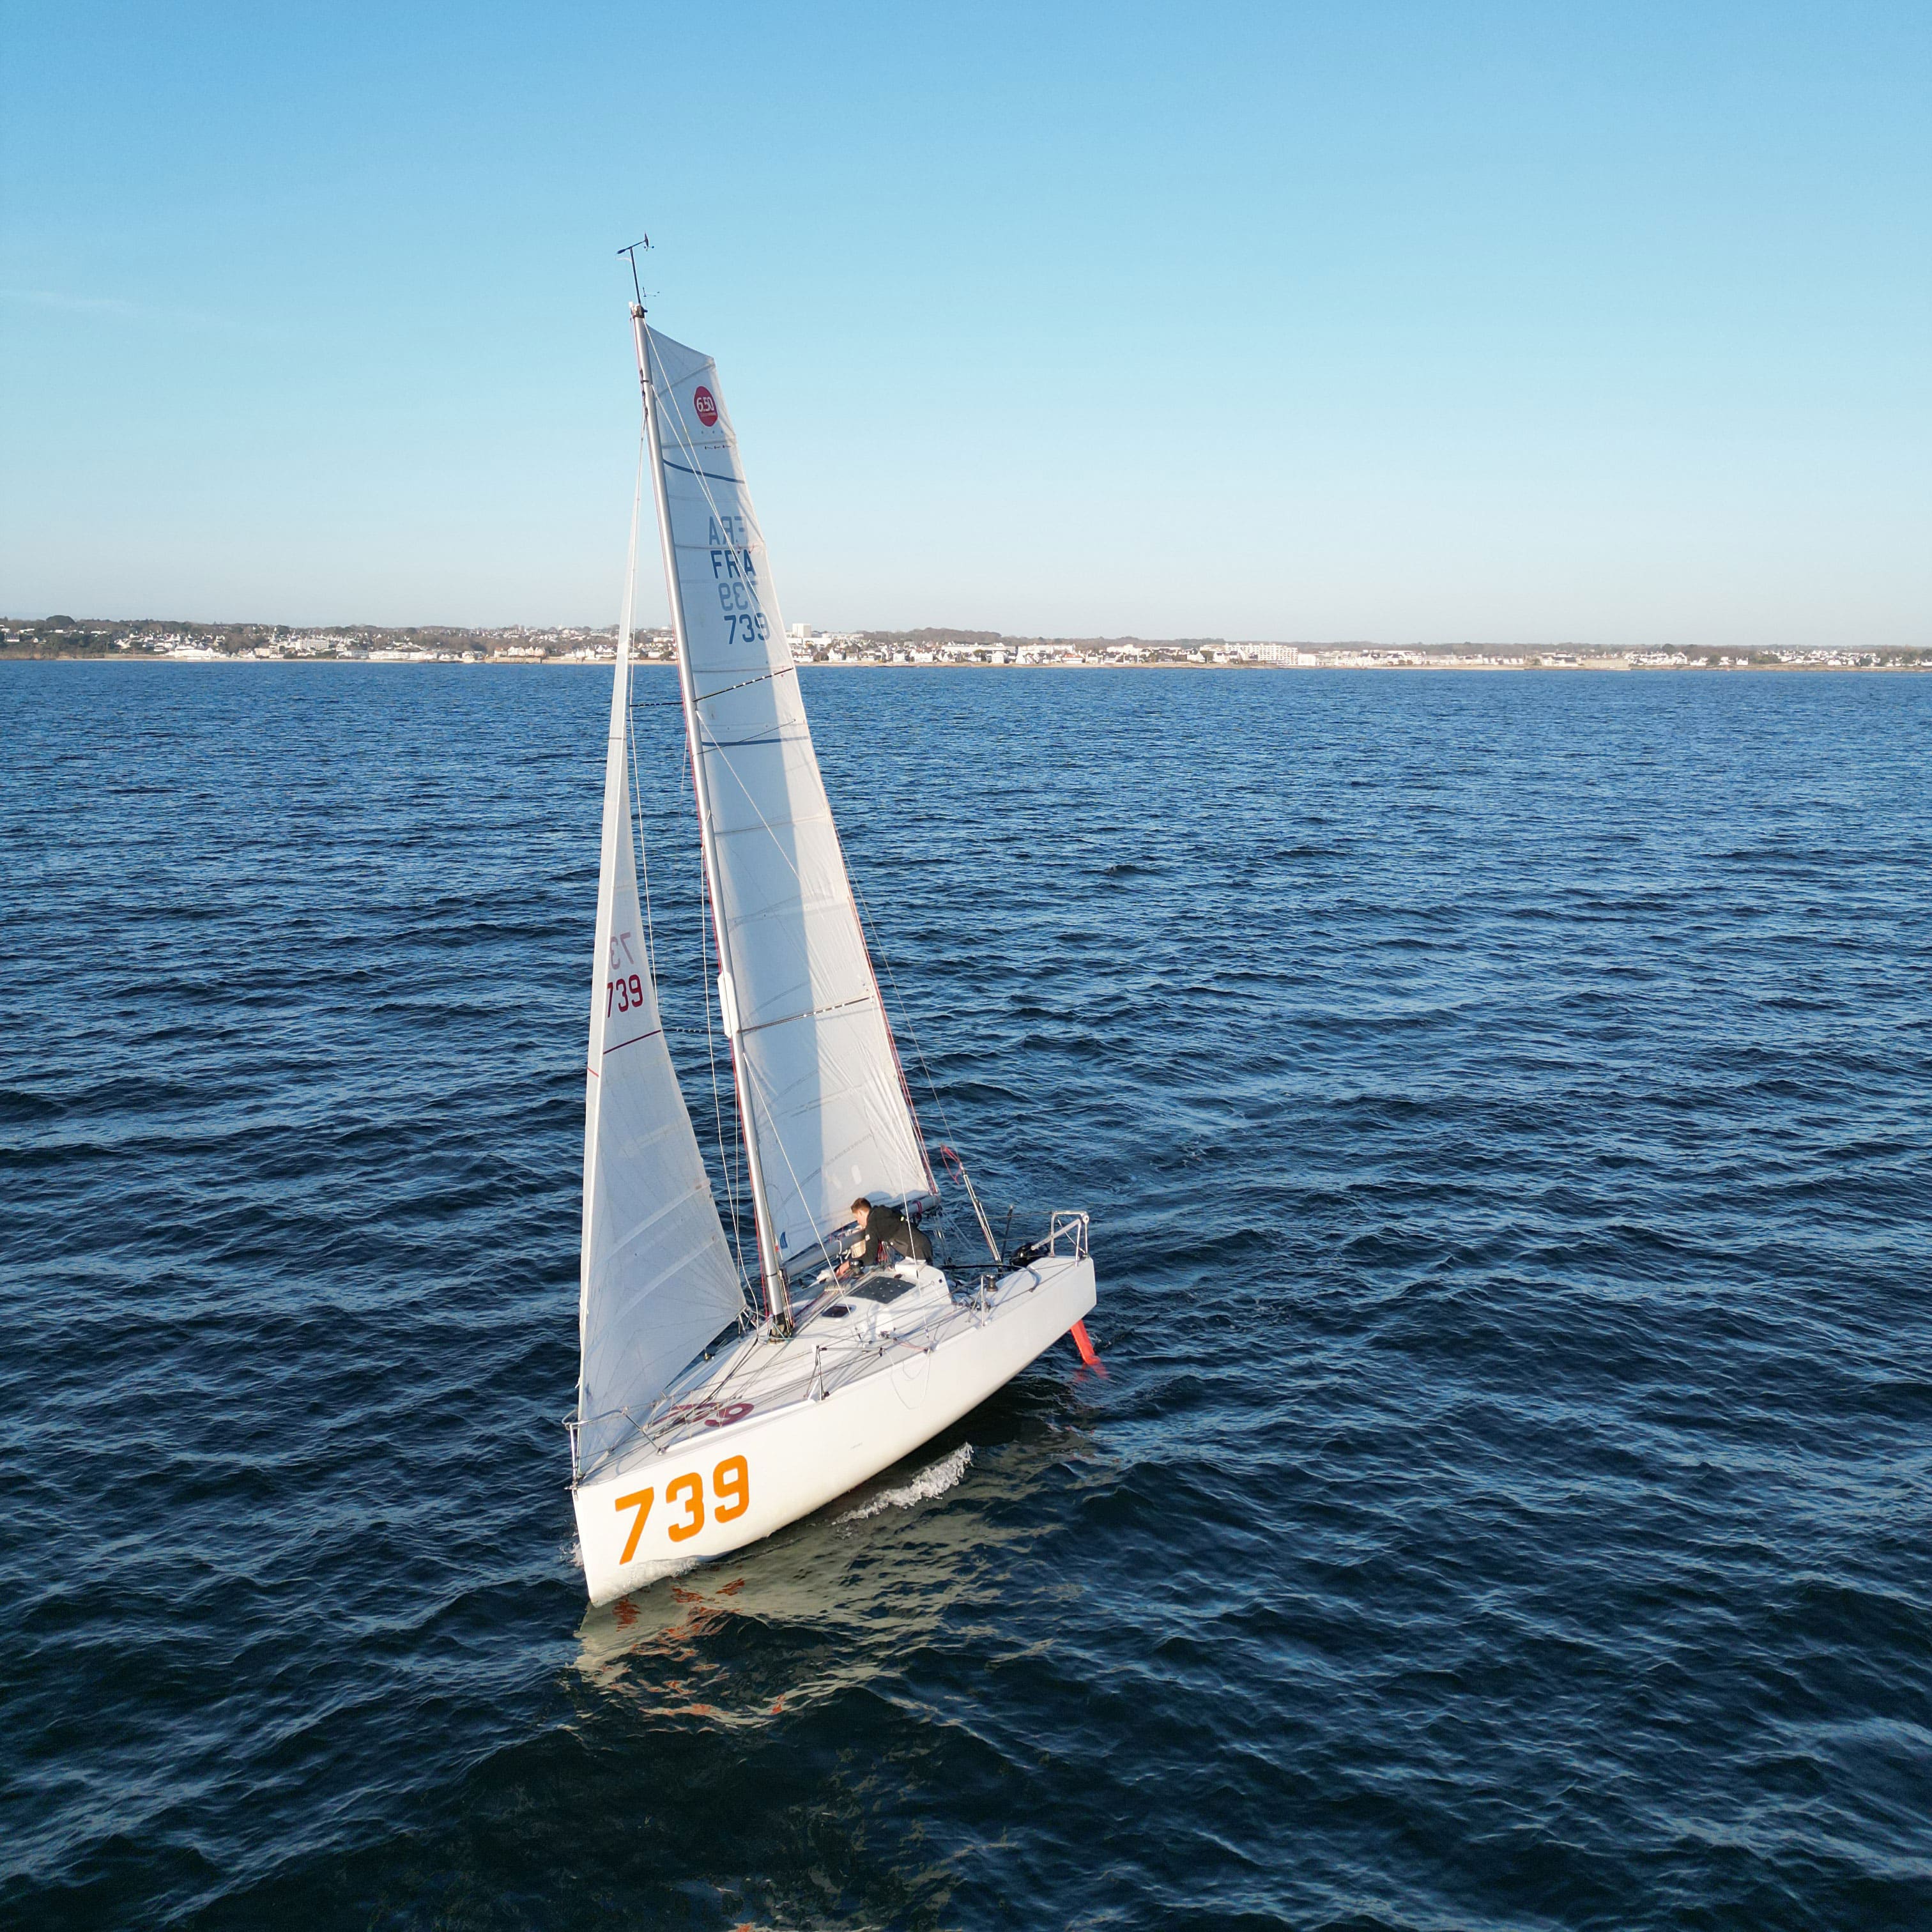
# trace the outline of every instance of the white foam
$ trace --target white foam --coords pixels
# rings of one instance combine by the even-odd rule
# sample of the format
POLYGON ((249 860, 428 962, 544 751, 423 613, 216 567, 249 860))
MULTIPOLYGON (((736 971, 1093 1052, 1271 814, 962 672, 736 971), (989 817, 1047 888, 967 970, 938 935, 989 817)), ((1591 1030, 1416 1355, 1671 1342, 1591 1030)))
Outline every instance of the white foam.
POLYGON ((908 1508, 941 1496, 961 1480, 973 1456, 973 1446, 965 1443, 916 1474, 904 1486, 882 1492, 857 1508, 836 1520, 841 1523, 864 1520, 889 1508, 908 1508))

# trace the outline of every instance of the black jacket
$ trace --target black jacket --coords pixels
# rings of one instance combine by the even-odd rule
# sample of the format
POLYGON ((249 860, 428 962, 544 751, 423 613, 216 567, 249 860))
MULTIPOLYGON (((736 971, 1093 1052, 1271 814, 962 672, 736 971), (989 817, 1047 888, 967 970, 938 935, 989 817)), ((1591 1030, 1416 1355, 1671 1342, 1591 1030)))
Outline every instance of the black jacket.
POLYGON ((867 1264, 883 1261, 887 1245, 918 1261, 929 1262, 934 1252, 930 1238, 909 1222, 903 1211, 889 1206, 873 1205, 868 1214, 861 1234, 862 1244, 859 1258, 867 1264))

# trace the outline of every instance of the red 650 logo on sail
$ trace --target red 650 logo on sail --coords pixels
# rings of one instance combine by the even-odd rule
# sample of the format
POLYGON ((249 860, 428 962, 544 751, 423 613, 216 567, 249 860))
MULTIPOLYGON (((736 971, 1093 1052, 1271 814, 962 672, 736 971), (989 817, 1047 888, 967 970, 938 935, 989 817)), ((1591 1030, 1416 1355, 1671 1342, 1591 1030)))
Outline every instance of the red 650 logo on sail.
POLYGON ((693 402, 695 412, 702 424, 707 428, 715 425, 718 413, 715 399, 708 388, 701 385, 694 391, 693 402))

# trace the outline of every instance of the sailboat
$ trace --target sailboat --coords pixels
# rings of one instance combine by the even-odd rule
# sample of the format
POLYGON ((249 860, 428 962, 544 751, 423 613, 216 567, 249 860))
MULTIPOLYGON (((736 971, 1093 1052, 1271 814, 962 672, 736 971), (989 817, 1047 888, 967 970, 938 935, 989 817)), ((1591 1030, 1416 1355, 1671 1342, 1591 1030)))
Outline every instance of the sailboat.
POLYGON ((978 1240, 955 1259, 932 1164, 908 1089, 819 768, 758 523, 714 362, 649 326, 640 289, 630 314, 643 401, 643 436, 608 728, 588 1053, 580 1302, 580 1383, 570 1430, 574 1508, 587 1589, 593 1605, 767 1536, 862 1484, 948 1427, 1069 1333, 1091 1361, 1083 1318, 1096 1300, 1085 1213, 1054 1211, 1036 1238, 1008 1251, 950 1149, 978 1240), (634 844, 632 616, 646 471, 661 542, 716 971, 716 1010, 728 1046, 756 1253, 734 1255, 665 1042, 634 844), (863 1203, 896 1210, 902 1241, 850 1259, 863 1203))

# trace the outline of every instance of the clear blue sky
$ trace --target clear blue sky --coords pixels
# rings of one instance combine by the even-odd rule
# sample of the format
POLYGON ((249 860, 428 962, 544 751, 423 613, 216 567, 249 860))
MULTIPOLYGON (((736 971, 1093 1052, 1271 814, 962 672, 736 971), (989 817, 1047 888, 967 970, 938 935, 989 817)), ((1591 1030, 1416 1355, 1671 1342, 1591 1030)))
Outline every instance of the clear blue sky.
POLYGON ((609 622, 615 615, 635 430, 620 244, 649 230, 653 320, 720 360, 788 616, 836 626, 940 623, 1058 634, 1932 644, 1932 5, 1847 0, 1233 5, 782 6, 14 4, 5 26, 4 610, 301 621, 609 622))

